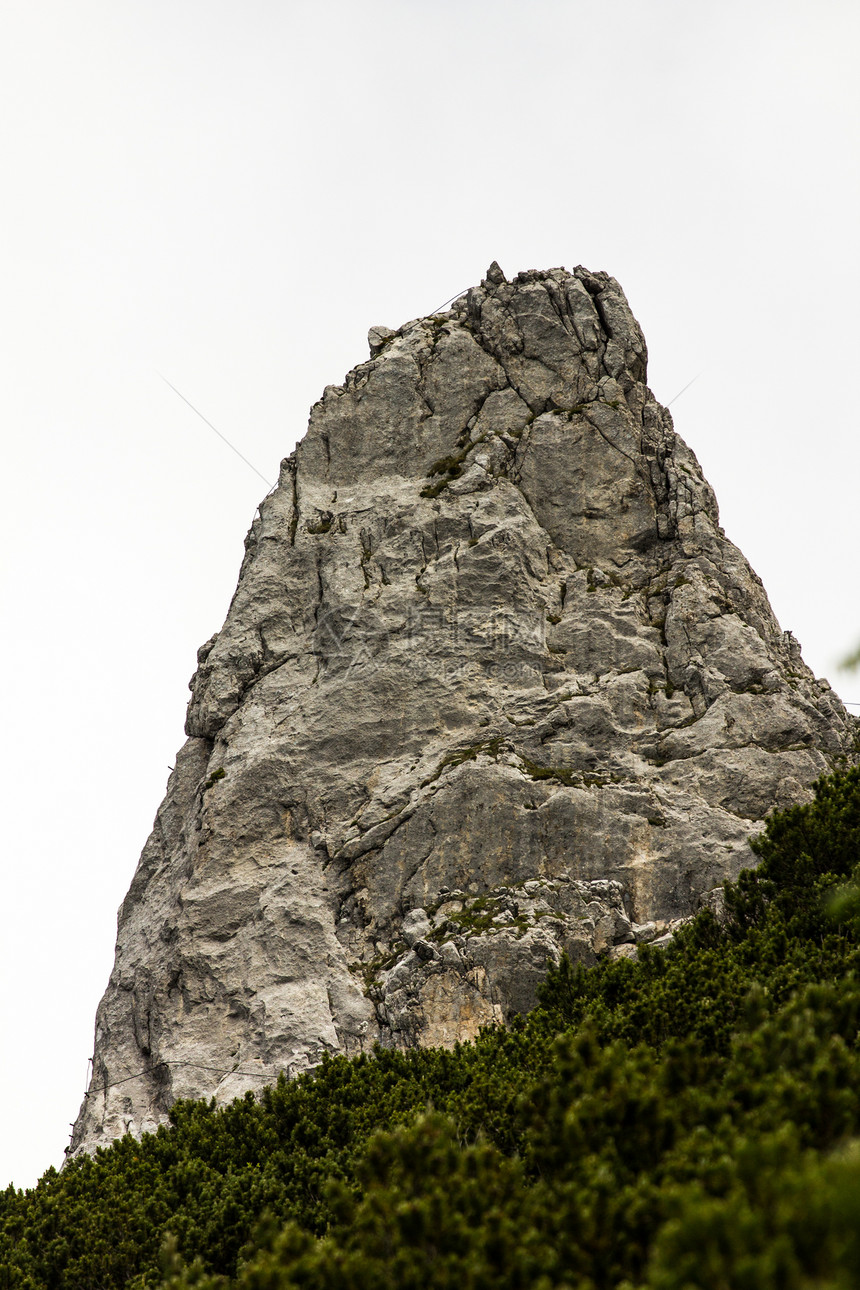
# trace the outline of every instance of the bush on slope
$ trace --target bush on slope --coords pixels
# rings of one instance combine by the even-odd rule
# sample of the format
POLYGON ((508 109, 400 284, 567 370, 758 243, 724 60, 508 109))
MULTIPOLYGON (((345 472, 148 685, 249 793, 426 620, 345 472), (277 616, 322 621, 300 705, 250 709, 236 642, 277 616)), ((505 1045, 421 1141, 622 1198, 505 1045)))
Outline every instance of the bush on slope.
POLYGON ((435 1050, 324 1062, 318 1073, 217 1111, 204 1104, 177 1104, 171 1127, 138 1143, 129 1138, 44 1180, 30 1193, 7 1192, 0 1200, 0 1287, 136 1287, 164 1285, 282 1290, 292 1287, 493 1287, 584 1288, 635 1286, 657 1290, 842 1287, 859 1284, 860 1162, 846 1145, 860 1133, 860 986, 857 981, 860 899, 852 879, 860 857, 860 769, 819 782, 814 803, 774 816, 754 846, 761 863, 728 891, 726 928, 704 913, 667 948, 582 973, 566 963, 549 974, 540 1008, 508 1031, 489 1031, 451 1053, 435 1050), (169 1231, 163 1272, 158 1257, 169 1231))

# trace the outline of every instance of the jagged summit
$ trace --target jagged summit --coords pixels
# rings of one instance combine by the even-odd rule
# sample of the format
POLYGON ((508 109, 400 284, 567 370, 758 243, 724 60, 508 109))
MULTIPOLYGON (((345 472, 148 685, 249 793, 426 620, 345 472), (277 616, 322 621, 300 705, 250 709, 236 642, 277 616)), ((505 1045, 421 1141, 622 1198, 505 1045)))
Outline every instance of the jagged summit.
POLYGON ((646 386, 646 344, 617 281, 582 268, 523 272, 509 282, 495 262, 483 281, 442 314, 369 331, 371 358, 325 391, 249 533, 238 585, 223 630, 199 650, 183 748, 120 915, 115 969, 98 1012, 92 1084, 74 1131, 73 1150, 156 1126, 177 1096, 230 1096, 313 1065, 325 1051, 359 1052, 374 1045, 449 1044, 530 1005, 548 958, 632 954, 638 942, 661 938, 748 862, 747 838, 771 808, 806 799, 810 783, 839 756, 853 754, 856 726, 825 682, 814 680, 790 634, 780 631, 759 580, 720 529, 715 498, 692 454, 646 386))

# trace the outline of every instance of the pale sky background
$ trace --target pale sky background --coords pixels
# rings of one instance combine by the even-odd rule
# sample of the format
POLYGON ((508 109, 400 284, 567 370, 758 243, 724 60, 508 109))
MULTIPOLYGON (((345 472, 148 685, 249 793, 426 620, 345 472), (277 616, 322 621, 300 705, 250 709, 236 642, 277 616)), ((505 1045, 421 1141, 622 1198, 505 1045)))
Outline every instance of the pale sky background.
POLYGON ((717 492, 725 528, 762 577, 782 626, 794 630, 813 669, 860 705, 860 674, 840 677, 836 664, 860 637, 857 555, 860 160, 860 9, 854 0, 708 0, 465 0, 299 1, 286 0, 5 0, 0 15, 0 221, 3 683, 0 1184, 30 1185, 51 1164, 59 1165, 85 1087, 96 1007, 111 970, 116 917, 183 736, 184 709, 197 646, 221 626, 236 580, 244 535, 266 488, 158 377, 161 372, 270 479, 305 428, 309 404, 367 355, 366 329, 427 314, 480 279, 495 257, 507 272, 581 263, 617 276, 648 338, 652 390, 665 403, 698 376, 671 411, 717 492))

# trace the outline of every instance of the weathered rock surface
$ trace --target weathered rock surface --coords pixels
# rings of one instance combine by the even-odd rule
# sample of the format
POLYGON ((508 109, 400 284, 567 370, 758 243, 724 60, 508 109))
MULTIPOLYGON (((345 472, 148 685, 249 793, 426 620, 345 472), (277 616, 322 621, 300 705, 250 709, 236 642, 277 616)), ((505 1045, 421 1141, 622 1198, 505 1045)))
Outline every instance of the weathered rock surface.
POLYGON ((188 735, 120 915, 115 969, 98 1012, 92 1084, 74 1132, 73 1150, 155 1127, 178 1096, 230 1097, 316 1063, 324 1051, 354 1053, 382 1045, 450 1044, 531 1005, 548 960, 631 954, 642 940, 659 941, 750 860, 747 841, 769 810, 808 798, 811 781, 856 747, 856 726, 825 682, 814 679, 790 634, 780 630, 759 580, 719 527, 717 504, 696 460, 646 386, 646 344, 617 282, 601 272, 528 272, 507 283, 499 267, 444 314, 370 332, 371 359, 323 394, 302 440, 251 527, 237 589, 223 629, 200 650, 187 723, 188 735))

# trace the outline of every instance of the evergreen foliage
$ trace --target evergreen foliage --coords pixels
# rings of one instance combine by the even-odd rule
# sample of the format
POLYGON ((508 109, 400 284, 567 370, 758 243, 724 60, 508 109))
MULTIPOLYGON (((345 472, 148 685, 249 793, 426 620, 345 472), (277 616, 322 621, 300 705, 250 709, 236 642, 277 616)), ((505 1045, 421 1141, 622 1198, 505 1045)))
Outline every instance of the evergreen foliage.
POLYGON ((539 1008, 507 1030, 493 1029, 451 1052, 431 1050, 326 1060, 316 1072, 223 1108, 188 1101, 174 1106, 171 1126, 138 1142, 130 1137, 44 1177, 33 1191, 0 1193, 0 1290, 144 1290, 348 1290, 730 1290, 849 1290, 860 1283, 860 768, 818 782, 815 802, 774 816, 753 846, 761 862, 728 890, 725 926, 704 912, 663 951, 643 948, 637 961, 606 962, 587 973, 565 961, 549 973, 539 1008))

